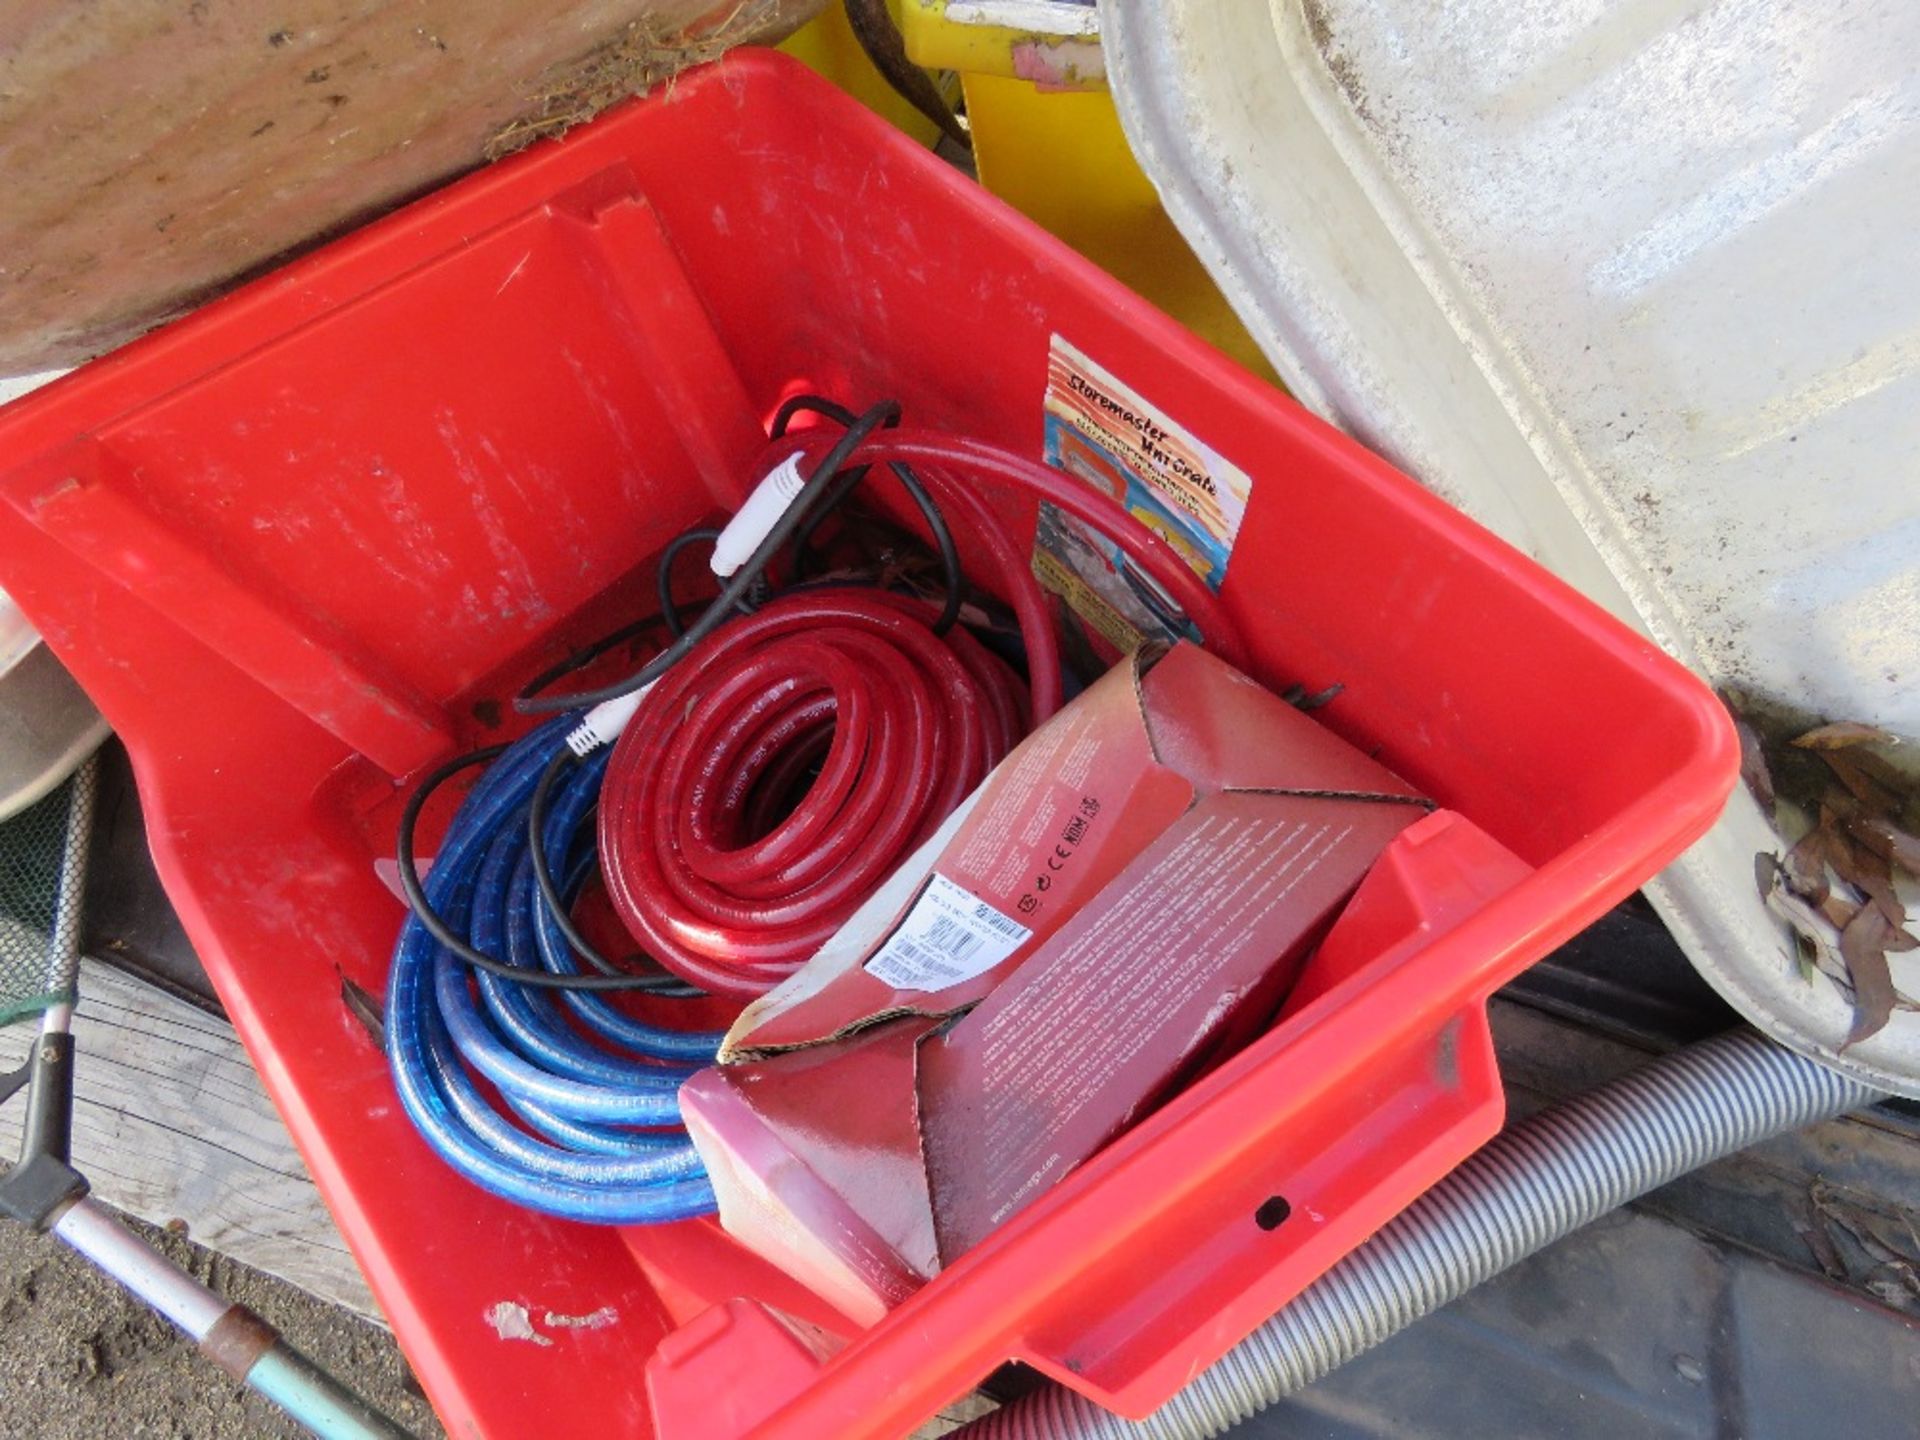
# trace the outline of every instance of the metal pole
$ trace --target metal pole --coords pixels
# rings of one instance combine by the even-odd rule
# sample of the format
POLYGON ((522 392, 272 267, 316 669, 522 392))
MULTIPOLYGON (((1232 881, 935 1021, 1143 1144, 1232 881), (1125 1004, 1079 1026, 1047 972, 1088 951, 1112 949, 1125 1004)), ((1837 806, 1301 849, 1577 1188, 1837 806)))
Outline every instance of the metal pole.
POLYGON ((109 1210, 87 1197, 85 1180, 70 1164, 73 1044, 71 1032, 80 951, 84 896, 98 763, 91 756, 74 775, 52 928, 46 948, 45 993, 62 997, 46 1009, 26 1068, 12 1077, 1 1099, 24 1083, 27 1093, 21 1159, 0 1187, 0 1212, 51 1232, 181 1329, 208 1358, 323 1440, 409 1440, 409 1436, 284 1342, 274 1328, 245 1306, 229 1303, 129 1230, 109 1210))
POLYGON ((201 1352, 227 1373, 275 1404, 315 1436, 328 1440, 409 1440, 408 1435, 287 1344, 275 1329, 248 1307, 228 1302, 143 1241, 96 1201, 84 1197, 71 1203, 52 1223, 52 1233, 159 1312, 194 1341, 201 1352))

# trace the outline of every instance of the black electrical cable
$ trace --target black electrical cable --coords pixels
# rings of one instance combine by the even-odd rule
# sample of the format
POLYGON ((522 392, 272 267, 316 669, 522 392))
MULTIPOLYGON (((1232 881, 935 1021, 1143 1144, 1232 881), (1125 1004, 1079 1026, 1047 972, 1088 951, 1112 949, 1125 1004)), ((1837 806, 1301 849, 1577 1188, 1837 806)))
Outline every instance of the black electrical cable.
POLYGON ((674 600, 672 582, 672 568, 675 561, 685 549, 696 543, 717 541, 721 534, 721 529, 710 527, 698 527, 681 533, 670 542, 662 553, 656 568, 656 586, 661 615, 667 618, 667 628, 675 640, 684 634, 686 629, 674 600))
MULTIPOLYGON (((797 414, 805 412, 817 413, 845 427, 854 423, 856 413, 828 397, 808 392, 792 395, 778 407, 770 427, 770 436, 775 439, 784 438, 797 414)), ((897 414, 895 420, 888 423, 888 429, 898 424, 897 414)))
POLYGON ((871 466, 861 465, 843 471, 820 505, 796 532, 792 543, 796 578, 806 578, 808 573, 807 559, 814 535, 820 526, 839 504, 857 488, 870 471, 871 466))
MULTIPOLYGON (((965 582, 957 545, 941 511, 908 465, 896 461, 888 467, 917 506, 931 533, 942 562, 946 591, 944 606, 931 628, 936 635, 946 636, 958 619, 964 598, 965 582)), ((809 394, 791 396, 777 409, 770 432, 775 440, 784 436, 796 414, 809 410, 845 427, 852 427, 859 417, 830 398, 809 394)), ((846 471, 840 484, 794 533, 795 552, 803 552, 816 527, 840 500, 865 476, 869 467, 861 466, 846 471)), ((889 429, 898 423, 898 411, 886 424, 889 429)))
MULTIPOLYGON (((536 887, 563 938, 578 957, 603 975, 622 975, 620 970, 598 950, 574 923, 551 868, 543 838, 548 803, 556 780, 576 756, 565 746, 557 751, 544 769, 531 797, 527 820, 531 866, 536 887)), ((634 635, 663 620, 676 645, 687 640, 690 628, 684 625, 672 591, 672 564, 691 545, 718 540, 720 530, 701 526, 677 535, 664 550, 655 570, 660 614, 625 630, 634 635)), ((764 571, 770 555, 763 556, 764 544, 743 568, 754 582, 734 608, 750 610, 765 596, 764 571)), ((813 512, 816 516, 845 497, 851 488, 844 477, 817 491, 813 512)), ((573 660, 572 669, 615 644, 610 637, 590 646, 573 660)), ((552 670, 521 692, 522 699, 528 699, 558 675, 552 670)), ((889 418, 883 406, 869 414, 885 423, 898 422, 897 405, 889 418)), ((680 988, 672 993, 699 995, 702 991, 674 980, 680 988)), ((798 509, 806 501, 810 478, 793 508, 798 509)), ((819 473, 833 479, 834 467, 824 463, 819 473)), ((850 431, 859 418, 842 410, 850 431)), ((722 603, 717 598, 702 615, 702 620, 722 603)), ((863 434, 875 427, 870 421, 863 434)))
POLYGON ((562 761, 572 757, 572 751, 562 746, 544 769, 530 802, 529 819, 529 838, 534 879, 541 899, 547 906, 561 934, 575 954, 603 975, 624 973, 599 951, 576 926, 547 862, 542 834, 547 801, 553 784, 562 769, 562 761))
MULTIPOLYGON (((772 428, 777 439, 801 409, 813 410, 846 427, 846 434, 803 485, 799 495, 749 559, 689 628, 682 623, 683 610, 673 602, 671 564, 688 545, 717 539, 720 531, 701 527, 676 536, 663 553, 656 573, 660 613, 616 630, 558 663, 528 684, 515 699, 517 710, 542 711, 593 703, 635 690, 668 668, 737 609, 749 609, 766 595, 765 568, 779 548, 790 542, 804 544, 804 535, 857 485, 868 467, 841 472, 843 460, 877 427, 898 424, 899 406, 888 401, 859 416, 822 396, 797 396, 783 404, 772 428), (544 688, 618 645, 664 623, 674 641, 630 679, 596 691, 563 696, 542 696, 544 688)), ((434 938, 472 965, 521 983, 557 989, 596 990, 641 990, 682 996, 701 992, 672 976, 637 976, 621 972, 575 925, 548 862, 542 832, 553 785, 574 756, 570 750, 560 749, 544 769, 530 802, 527 822, 533 878, 566 944, 599 975, 564 976, 526 970, 485 955, 458 937, 428 904, 413 855, 414 832, 426 799, 455 772, 496 756, 506 747, 496 746, 458 758, 427 777, 403 810, 399 839, 401 882, 410 904, 434 938)), ((940 550, 948 582, 947 602, 934 628, 941 635, 957 621, 964 583, 956 545, 940 511, 907 466, 890 466, 920 509, 940 550)))
MULTIPOLYGON (((576 756, 564 747, 548 762, 531 797, 527 821, 531 864, 536 886, 564 939, 583 961, 604 974, 622 973, 575 927, 551 869, 543 838, 547 808, 554 784, 576 756)), ((923 512, 941 550, 948 581, 948 601, 933 632, 942 635, 957 620, 963 580, 956 546, 944 517, 911 471, 904 464, 891 467, 923 512)), ((719 539, 719 529, 700 526, 681 533, 668 544, 657 563, 656 582, 660 614, 677 641, 686 633, 672 589, 673 564, 688 546, 719 539)), ((791 539, 797 551, 813 526, 849 495, 870 467, 860 466, 837 474, 791 539)), ((862 418, 824 397, 801 395, 784 402, 773 422, 773 438, 783 436, 793 416, 803 409, 813 410, 851 430, 862 418)), ((588 649, 593 654, 604 648, 604 642, 588 649)), ((885 423, 897 423, 897 410, 885 423)), ((764 561, 758 575, 764 581, 764 561)), ((832 474, 824 464, 820 473, 832 474)))
POLYGON ((683 627, 687 617, 697 615, 705 608, 705 602, 675 608, 671 621, 659 613, 623 626, 593 641, 557 662, 525 684, 516 695, 516 702, 534 697, 567 675, 585 667, 609 651, 656 628, 683 627))
MULTIPOLYGON (((396 860, 400 883, 409 906, 431 936, 447 950, 474 967, 526 986, 557 990, 683 993, 687 987, 678 977, 667 975, 648 976, 624 974, 563 975, 515 966, 479 951, 450 928, 432 907, 425 894, 415 854, 415 831, 425 804, 441 785, 463 770, 493 760, 510 747, 493 745, 454 758, 431 772, 409 798, 401 813, 396 841, 396 860)), ((564 907, 556 907, 555 916, 564 915, 564 907)))
POLYGON ((929 73, 914 62, 908 52, 895 10, 883 0, 844 0, 849 29, 877 72, 900 97, 937 125, 949 141, 969 151, 973 150, 970 129, 962 123, 929 73))
POLYGON ((845 462, 872 433, 901 412, 896 401, 878 404, 856 419, 803 484, 794 501, 778 519, 746 562, 731 576, 715 598, 689 628, 634 675, 594 690, 557 695, 535 695, 516 698, 515 708, 522 713, 538 714, 596 705, 630 693, 655 681, 733 615, 741 600, 750 599, 766 565, 785 546, 834 481, 845 462))
MULTIPOLYGON (((604 956, 580 930, 572 918, 569 907, 551 871, 542 834, 552 787, 566 764, 575 760, 572 750, 562 746, 544 768, 529 803, 528 823, 531 867, 535 884, 559 931, 575 955, 603 975, 629 977, 633 975, 604 956)), ((705 992, 675 976, 664 975, 637 977, 660 982, 649 987, 654 993, 671 998, 693 998, 703 996, 705 992)), ((515 970, 516 976, 527 972, 515 970)))

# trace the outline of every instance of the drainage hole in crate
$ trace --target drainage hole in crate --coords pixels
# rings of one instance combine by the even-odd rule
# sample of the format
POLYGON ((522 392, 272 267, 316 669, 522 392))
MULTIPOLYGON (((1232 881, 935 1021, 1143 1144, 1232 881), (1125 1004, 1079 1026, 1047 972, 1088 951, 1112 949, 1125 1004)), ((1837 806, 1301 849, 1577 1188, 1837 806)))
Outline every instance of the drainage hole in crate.
POLYGON ((1272 1231, 1285 1222, 1291 1213, 1291 1205, 1284 1197, 1275 1195, 1263 1202, 1256 1210, 1254 1216, 1255 1222, 1262 1230, 1272 1231))

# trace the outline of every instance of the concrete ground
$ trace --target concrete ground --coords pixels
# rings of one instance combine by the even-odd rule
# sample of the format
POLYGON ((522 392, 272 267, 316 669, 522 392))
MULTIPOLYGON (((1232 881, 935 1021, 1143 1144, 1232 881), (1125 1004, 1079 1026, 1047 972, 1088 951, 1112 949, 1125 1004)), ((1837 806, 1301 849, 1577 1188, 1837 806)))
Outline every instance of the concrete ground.
MULTIPOLYGON (((0 1440, 292 1440, 304 1433, 275 1410, 213 1367, 171 1326, 70 1250, 17 1224, 0 1222, 0 1440)), ((282 1331, 288 1340, 421 1440, 439 1440, 444 1434, 390 1335, 378 1326, 166 1232, 136 1223, 135 1228, 224 1295, 247 1304, 282 1331)))

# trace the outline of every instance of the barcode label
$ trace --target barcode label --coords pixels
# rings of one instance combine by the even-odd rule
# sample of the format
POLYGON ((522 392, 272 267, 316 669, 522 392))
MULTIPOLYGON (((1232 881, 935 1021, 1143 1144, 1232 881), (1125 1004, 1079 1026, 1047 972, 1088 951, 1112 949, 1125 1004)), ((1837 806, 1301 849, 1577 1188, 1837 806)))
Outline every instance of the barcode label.
POLYGON ((936 872, 915 904, 885 944, 865 964, 868 972, 897 990, 937 991, 974 978, 999 965, 1032 935, 1032 931, 957 884, 936 872))

